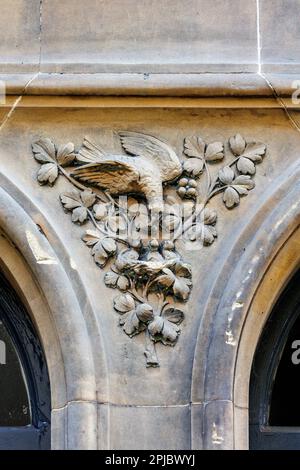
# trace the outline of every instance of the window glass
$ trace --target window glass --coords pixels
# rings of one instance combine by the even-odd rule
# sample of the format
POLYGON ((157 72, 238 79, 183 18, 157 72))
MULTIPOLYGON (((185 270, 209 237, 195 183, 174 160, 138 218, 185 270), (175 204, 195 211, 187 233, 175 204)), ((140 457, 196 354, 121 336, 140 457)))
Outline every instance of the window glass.
POLYGON ((269 420, 270 426, 300 426, 300 412, 299 401, 300 379, 300 316, 294 324, 291 330, 282 355, 280 361, 275 378, 272 393, 269 420))
POLYGON ((28 394, 21 363, 11 337, 8 332, 1 319, 1 305, 0 308, 0 427, 14 427, 25 426, 31 423, 30 412, 30 407, 28 394))

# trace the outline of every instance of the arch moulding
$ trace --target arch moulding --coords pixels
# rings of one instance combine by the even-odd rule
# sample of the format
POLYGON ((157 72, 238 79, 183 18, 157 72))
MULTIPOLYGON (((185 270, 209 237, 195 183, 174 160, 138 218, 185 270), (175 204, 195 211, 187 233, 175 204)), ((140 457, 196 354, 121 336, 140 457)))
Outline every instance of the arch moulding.
POLYGON ((86 325, 73 287, 59 259, 47 239, 20 204, 2 188, 0 189, 0 266, 23 299, 41 338, 47 361, 50 377, 52 408, 52 418, 51 431, 52 449, 97 449, 97 405, 94 361, 86 325))
MULTIPOLYGON (((231 264, 225 263, 212 290, 204 312, 202 323, 199 330, 193 370, 192 399, 193 403, 201 403, 203 410, 203 426, 202 431, 203 447, 207 449, 248 449, 248 409, 250 376, 253 357, 263 328, 275 303, 288 281, 300 266, 300 167, 298 163, 275 183, 273 194, 259 209, 255 217, 248 225, 230 253, 231 264)), ((195 433, 197 428, 197 416, 193 420, 195 433)), ((197 435, 193 436, 194 447, 197 447, 197 435)))

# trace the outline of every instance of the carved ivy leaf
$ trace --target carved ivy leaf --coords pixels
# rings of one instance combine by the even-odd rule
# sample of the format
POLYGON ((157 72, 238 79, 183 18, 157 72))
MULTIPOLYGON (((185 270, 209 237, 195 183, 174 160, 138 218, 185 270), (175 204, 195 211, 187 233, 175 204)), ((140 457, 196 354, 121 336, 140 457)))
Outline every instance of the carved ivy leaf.
POLYGON ((68 144, 60 146, 58 149, 57 154, 57 161, 61 166, 65 167, 70 165, 74 160, 76 156, 75 153, 75 148, 73 143, 69 142, 68 144))
MULTIPOLYGON (((148 330, 150 334, 151 338, 154 342, 162 342, 164 345, 173 346, 175 345, 177 340, 180 333, 180 328, 176 324, 177 322, 174 323, 169 319, 160 316, 156 316, 152 322, 148 326, 148 330)), ((172 318, 171 314, 169 318, 172 318)))
POLYGON ((63 193, 60 197, 62 203, 65 209, 72 212, 72 222, 82 224, 88 219, 88 209, 95 203, 96 197, 92 191, 88 189, 82 192, 74 190, 69 192, 63 193))
POLYGON ((246 146, 246 142, 244 138, 239 134, 236 134, 236 135, 230 138, 229 141, 229 145, 232 152, 235 156, 241 156, 244 151, 246 146))

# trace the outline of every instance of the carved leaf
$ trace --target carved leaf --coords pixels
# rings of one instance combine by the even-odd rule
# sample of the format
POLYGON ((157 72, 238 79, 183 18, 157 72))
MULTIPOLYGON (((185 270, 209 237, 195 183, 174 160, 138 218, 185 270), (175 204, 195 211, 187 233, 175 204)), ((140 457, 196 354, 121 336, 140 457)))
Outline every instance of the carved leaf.
POLYGON ((56 152, 55 146, 53 142, 49 139, 48 138, 44 138, 32 144, 32 148, 34 155, 35 159, 41 163, 53 163, 55 162, 56 152))
POLYGON ((113 216, 108 218, 107 225, 111 231, 111 232, 115 233, 126 230, 127 226, 127 225, 123 217, 119 216, 113 216))
POLYGON ((56 163, 46 163, 41 166, 41 167, 38 172, 37 177, 39 183, 42 184, 46 184, 53 185, 56 180, 58 176, 58 168, 56 163))
POLYGON ((138 334, 142 331, 146 329, 146 324, 140 321, 135 310, 130 312, 129 312, 121 317, 119 323, 123 326, 123 330, 128 336, 132 337, 138 334))
POLYGON ((114 309, 120 313, 125 313, 127 312, 135 309, 135 302, 132 296, 128 293, 124 294, 122 294, 118 296, 114 299, 114 309))
POLYGON ((105 274, 104 279, 105 284, 109 287, 112 288, 117 288, 122 291, 126 291, 130 287, 130 283, 127 277, 123 275, 118 274, 112 271, 109 271, 109 272, 105 274))
POLYGON ((107 286, 111 288, 115 288, 117 287, 117 283, 119 276, 118 274, 112 271, 106 273, 104 277, 104 281, 107 286))
POLYGON ((72 192, 63 193, 60 197, 62 203, 65 209, 72 211, 72 220, 75 224, 77 222, 81 224, 87 220, 88 216, 88 210, 94 203, 96 199, 95 195, 93 194, 91 190, 86 190, 81 193, 73 190, 72 192))
POLYGON ((81 224, 85 222, 87 220, 88 216, 87 208, 82 206, 78 207, 76 207, 72 212, 72 220, 74 223, 78 223, 81 224))
POLYGON ((226 166, 220 170, 219 171, 218 175, 219 179, 222 183, 226 185, 231 184, 233 180, 235 175, 233 170, 228 166, 226 166))
POLYGON ((239 195, 232 187, 230 187, 226 189, 223 196, 223 200, 227 208, 231 208, 235 206, 236 205, 238 205, 240 200, 239 195))
POLYGON ((205 152, 205 159, 206 161, 210 161, 212 162, 222 160, 224 157, 224 146, 222 142, 215 142, 208 145, 205 152))
POLYGON ((198 225, 190 229, 189 233, 188 231, 188 236, 191 241, 200 240, 204 246, 208 246, 212 244, 217 236, 217 232, 214 226, 202 224, 198 224, 198 225))
POLYGON ((200 240, 203 246, 208 246, 212 244, 215 240, 216 237, 217 239, 217 232, 214 226, 209 224, 201 223, 198 222, 195 226, 191 227, 187 232, 187 234, 188 238, 192 241, 200 240))
POLYGON ((87 230, 84 236, 82 236, 82 240, 88 245, 86 246, 94 246, 100 239, 99 232, 92 230, 87 230))
POLYGON ((189 157, 194 157, 198 159, 204 159, 205 143, 201 138, 201 137, 196 136, 192 136, 190 137, 186 137, 184 143, 184 153, 189 157))
POLYGON ((60 196, 61 200, 62 203, 67 210, 72 210, 77 207, 80 207, 82 204, 79 191, 74 190, 69 192, 64 193, 60 196))
POLYGON ((172 288, 174 295, 182 300, 186 300, 189 296, 192 283, 190 278, 191 276, 191 270, 190 266, 184 263, 179 262, 174 265, 174 272, 168 268, 163 269, 163 274, 157 277, 156 281, 157 285, 161 286, 162 288, 167 289, 172 288))
POLYGON ((227 208, 231 208, 239 204, 240 200, 240 196, 247 195, 249 190, 253 189, 255 185, 252 179, 247 175, 241 175, 235 178, 230 187, 226 188, 223 196, 223 200, 227 208))
POLYGON ((94 245, 92 251, 92 255, 94 256, 94 260, 96 264, 97 264, 102 268, 105 266, 109 258, 113 256, 116 253, 117 249, 117 245, 114 239, 110 238, 104 238, 94 245))
POLYGON ((122 275, 121 274, 118 278, 117 282, 117 286, 116 286, 119 290, 124 291, 128 290, 130 286, 130 283, 127 277, 122 275))
POLYGON ((166 288, 170 287, 174 284, 175 280, 175 277, 173 273, 170 269, 167 268, 162 271, 165 273, 157 277, 156 282, 159 285, 166 288))
POLYGON ((248 194, 244 192, 245 188, 247 190, 252 190, 255 186, 255 184, 251 177, 246 175, 241 175, 237 177, 236 177, 232 185, 240 194, 248 194))
POLYGON ((246 146, 246 142, 244 138, 239 134, 234 135, 236 136, 230 138, 229 141, 230 148, 234 155, 237 156, 241 156, 244 151, 246 146))
POLYGON ((240 173, 244 174, 245 175, 249 174, 250 175, 254 175, 256 170, 254 163, 248 158, 244 157, 240 157, 237 163, 237 167, 240 173))
POLYGON ((156 316, 154 320, 148 325, 148 330, 150 334, 153 341, 155 342, 160 341, 165 345, 174 346, 177 340, 180 333, 180 329, 177 325, 165 318, 159 317, 161 316, 156 316))
POLYGON ((189 264, 181 262, 177 262, 175 266, 175 272, 176 276, 183 277, 191 278, 192 276, 192 272, 191 267, 189 264))
POLYGON ((82 192, 80 196, 81 196, 81 200, 83 205, 87 208, 89 208, 95 203, 96 197, 94 193, 91 192, 93 191, 87 190, 86 190, 82 192))
POLYGON ((175 284, 174 282, 173 289, 175 296, 179 298, 184 301, 188 299, 190 292, 192 284, 191 280, 181 277, 176 277, 175 284))
MULTIPOLYGON (((137 308, 123 313, 122 317, 120 319, 120 325, 123 325, 123 329, 127 335, 131 337, 137 334, 146 329, 146 323, 153 319, 153 308, 148 304, 144 303, 137 306, 137 308)), ((129 301, 125 300, 125 309, 132 305, 132 302, 127 302, 129 301)))
POLYGON ((211 209, 205 208, 202 215, 204 223, 204 224, 208 225, 212 225, 216 223, 217 219, 217 213, 216 211, 211 209))
POLYGON ((65 167, 71 164, 74 160, 76 155, 75 154, 75 149, 74 144, 70 142, 70 143, 67 144, 59 147, 57 153, 57 161, 61 166, 65 167))
POLYGON ((184 317, 184 312, 179 309, 173 308, 169 308, 164 311, 163 316, 170 322, 174 323, 179 324, 183 321, 184 317))
POLYGON ((95 204, 93 207, 94 213, 94 217, 95 215, 96 220, 102 220, 106 218, 108 214, 108 212, 107 208, 105 204, 99 203, 101 204, 95 204))
POLYGON ((204 160, 197 158, 190 158, 189 160, 185 161, 183 167, 186 172, 191 176, 194 177, 198 177, 203 171, 204 164, 204 160))
POLYGON ((262 161, 262 157, 265 155, 266 149, 266 145, 262 143, 254 143, 256 142, 247 144, 245 151, 244 151, 242 156, 247 158, 253 161, 254 162, 260 163, 262 161))
POLYGON ((154 313, 153 315, 153 310, 152 306, 146 303, 145 303, 138 305, 138 307, 136 309, 136 314, 140 321, 145 322, 145 323, 153 319, 154 313))

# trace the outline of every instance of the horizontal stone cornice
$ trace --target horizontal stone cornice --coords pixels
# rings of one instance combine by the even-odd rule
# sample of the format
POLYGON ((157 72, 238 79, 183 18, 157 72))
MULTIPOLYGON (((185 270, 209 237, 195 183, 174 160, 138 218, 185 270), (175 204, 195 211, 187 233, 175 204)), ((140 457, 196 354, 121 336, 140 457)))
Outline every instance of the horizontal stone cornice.
POLYGON ((14 95, 91 96, 145 96, 188 97, 269 97, 274 94, 268 82, 272 84, 278 95, 284 97, 290 97, 300 81, 300 73, 264 74, 263 76, 257 73, 127 73, 11 73, 0 73, 0 78, 5 84, 7 95, 14 95))

